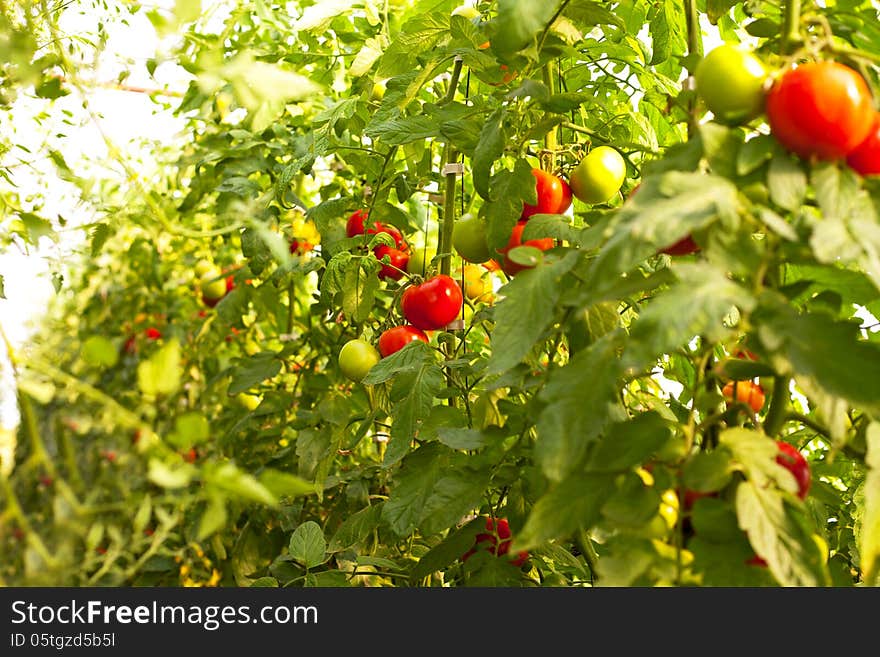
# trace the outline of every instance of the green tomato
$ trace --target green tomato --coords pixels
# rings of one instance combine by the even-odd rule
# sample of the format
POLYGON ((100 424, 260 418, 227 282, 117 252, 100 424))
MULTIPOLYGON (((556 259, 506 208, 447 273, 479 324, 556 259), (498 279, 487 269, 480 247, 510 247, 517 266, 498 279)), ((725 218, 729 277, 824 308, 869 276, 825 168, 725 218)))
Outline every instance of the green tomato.
POLYGON ((345 344, 340 351, 338 357, 339 366, 342 372, 346 377, 355 382, 360 382, 380 359, 380 354, 376 348, 366 341, 361 339, 352 339, 345 344))
POLYGON ((763 63, 752 53, 739 46, 725 44, 715 48, 698 62, 694 75, 697 93, 714 116, 717 121, 731 125, 739 125, 756 117, 763 111, 765 99, 764 85, 768 75, 763 63))
POLYGON ((469 262, 477 264, 483 263, 491 259, 491 254, 489 250, 485 225, 477 216, 467 213, 454 223, 452 238, 452 245, 461 258, 469 262))
POLYGON ((386 89, 386 85, 384 81, 378 80, 374 82, 371 90, 371 94, 370 99, 376 101, 381 101, 384 97, 386 89))
POLYGON ((614 148, 607 146, 598 146, 590 151, 571 172, 569 179, 569 184, 575 197, 586 203, 591 204, 603 203, 611 199, 620 189, 626 177, 626 163, 622 155, 614 148))
POLYGON ((206 274, 216 269, 212 262, 206 259, 200 259, 196 264, 194 268, 194 272, 196 276, 200 278, 206 274))
POLYGON ((226 281, 221 272, 216 269, 210 270, 201 277, 200 287, 203 297, 209 299, 214 300, 219 299, 225 296, 227 290, 226 281))
POLYGON ((431 262, 437 252, 436 245, 429 241, 423 239, 419 239, 410 244, 410 256, 406 267, 407 273, 423 276, 427 274, 431 262))

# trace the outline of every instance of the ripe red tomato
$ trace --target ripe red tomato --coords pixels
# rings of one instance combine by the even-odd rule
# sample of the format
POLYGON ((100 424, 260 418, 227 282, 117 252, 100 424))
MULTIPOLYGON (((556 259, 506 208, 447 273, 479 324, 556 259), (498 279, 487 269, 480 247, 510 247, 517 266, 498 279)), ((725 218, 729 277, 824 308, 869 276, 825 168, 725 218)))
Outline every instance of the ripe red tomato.
POLYGON ((226 277, 225 282, 226 291, 227 293, 233 290, 235 286, 234 276, 231 275, 226 277))
POLYGON ((161 331, 154 327, 149 327, 145 332, 146 337, 151 340, 156 340, 162 337, 161 331))
POLYGON ((456 318, 461 310, 463 299, 462 292, 458 284, 451 276, 440 274, 428 279, 420 284, 407 287, 401 297, 401 307, 403 315, 410 324, 423 330, 435 330, 442 329, 456 318))
POLYGON ((870 91, 863 77, 854 69, 834 61, 807 62, 785 72, 771 87, 766 100, 766 115, 773 135, 782 145, 803 158, 814 156, 822 160, 843 159, 867 137, 873 124, 874 112, 870 91))
POLYGON ((854 170, 863 176, 868 176, 880 174, 880 113, 875 113, 873 125, 866 139, 861 142, 847 157, 847 164, 854 170))
POLYGON ((529 246, 537 248, 542 251, 546 251, 554 247, 554 238, 541 238, 529 240, 522 242, 522 233, 527 222, 522 220, 515 225, 505 248, 499 251, 503 256, 502 270, 509 276, 514 276, 519 272, 530 267, 515 262, 508 257, 508 252, 515 247, 520 246, 529 246))
POLYGON ((800 499, 804 499, 809 491, 811 481, 811 477, 809 465, 804 456, 793 445, 778 439, 776 442, 779 450, 779 454, 776 458, 776 462, 789 470, 794 476, 798 485, 798 490, 797 494, 800 499))
POLYGON ((347 237, 353 237, 364 233, 364 221, 369 217, 369 212, 363 209, 359 209, 350 215, 346 224, 346 233, 347 237))
POLYGON ((700 251, 700 246, 688 235, 671 245, 660 250, 659 252, 673 256, 679 256, 688 255, 700 251))
POLYGON ((532 173, 536 180, 537 203, 535 205, 524 203, 520 218, 520 220, 526 220, 535 214, 563 214, 572 204, 572 192, 568 183, 555 175, 537 168, 533 168, 532 173))
MULTIPOLYGON (((508 555, 512 539, 511 533, 507 519, 501 518, 497 520, 497 530, 496 524, 491 517, 486 517, 486 533, 477 534, 474 547, 470 549, 462 555, 462 561, 465 561, 479 549, 486 549, 496 556, 508 555)), ((509 558, 512 564, 518 567, 525 563, 529 556, 528 551, 523 551, 509 558)))
POLYGON ((732 403, 735 394, 736 401, 749 405, 755 413, 759 413, 763 407, 765 402, 765 394, 762 386, 751 381, 729 381, 723 388, 722 392, 725 399, 732 403))
POLYGON ((383 358, 388 356, 398 351, 410 342, 420 340, 426 343, 429 341, 428 336, 420 329, 411 325, 400 325, 385 330, 380 336, 378 340, 378 345, 379 351, 383 358))
POLYGON ((380 245, 374 248, 373 252, 376 258, 381 261, 386 254, 390 258, 390 264, 383 264, 378 274, 380 278, 385 279, 399 280, 405 275, 410 256, 408 252, 385 245, 380 245))

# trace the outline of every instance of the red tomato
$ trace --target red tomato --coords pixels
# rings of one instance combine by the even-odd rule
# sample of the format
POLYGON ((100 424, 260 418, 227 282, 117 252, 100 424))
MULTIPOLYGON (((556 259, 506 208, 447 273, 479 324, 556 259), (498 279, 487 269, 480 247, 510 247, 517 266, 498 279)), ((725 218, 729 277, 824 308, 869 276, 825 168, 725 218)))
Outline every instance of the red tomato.
POLYGON ((660 253, 664 253, 673 256, 677 256, 688 255, 700 251, 700 246, 688 235, 671 245, 660 250, 660 253))
POLYGON ((226 290, 227 293, 234 289, 235 285, 234 276, 230 275, 231 276, 227 276, 225 280, 226 290))
POLYGON ((290 242, 289 249, 291 254, 303 254, 312 250, 313 245, 307 241, 302 241, 294 239, 290 242))
POLYGON ((572 192, 568 183, 555 175, 537 168, 533 168, 532 173, 536 180, 537 203, 535 205, 524 203, 520 218, 520 220, 526 220, 535 214, 563 214, 572 204, 572 192))
POLYGON ((380 336, 378 340, 378 345, 379 351, 382 357, 386 357, 398 351, 410 342, 420 340, 428 344, 429 339, 426 334, 420 329, 411 325, 400 325, 385 330, 380 336))
POLYGON ((779 454, 776 458, 776 462, 789 470, 794 476, 798 485, 798 490, 797 494, 800 499, 804 499, 809 491, 811 481, 811 477, 809 465, 804 456, 792 445, 781 440, 776 441, 779 450, 779 454))
POLYGON ((378 274, 380 278, 387 279, 398 280, 404 276, 410 256, 408 252, 395 248, 381 245, 374 248, 373 252, 376 258, 381 261, 385 255, 389 256, 390 264, 382 264, 382 267, 378 274))
POLYGON ((387 224, 383 224, 379 222, 375 222, 372 227, 366 230, 366 233, 372 235, 372 234, 383 233, 390 235, 395 243, 395 247, 400 250, 407 250, 407 244, 401 232, 394 226, 387 224))
POLYGON ((522 233, 527 222, 521 219, 514 227, 508 242, 505 248, 499 251, 503 256, 502 270, 509 276, 514 276, 519 272, 530 267, 515 262, 508 257, 508 252, 515 247, 520 246, 529 246, 537 248, 542 251, 546 251, 554 247, 554 238, 542 238, 529 240, 522 242, 522 233))
MULTIPOLYGON (((496 556, 500 556, 508 554, 512 539, 508 521, 503 518, 497 520, 497 530, 495 523, 491 517, 486 517, 486 533, 477 534, 474 547, 469 550, 462 555, 462 561, 465 561, 479 549, 481 543, 485 544, 484 548, 496 556)), ((512 564, 519 567, 528 559, 529 555, 528 551, 522 551, 510 559, 512 564)))
POLYGON ((768 93, 766 104, 766 115, 773 135, 782 145, 803 158, 814 156, 823 161, 844 158, 867 137, 872 127, 875 113, 869 89, 863 77, 854 69, 835 61, 821 61, 802 64, 785 72, 774 84, 768 93))
POLYGON ((364 233, 364 223, 369 215, 368 210, 360 209, 351 214, 347 220, 346 229, 346 233, 347 237, 353 237, 364 233))
POLYGON ((854 170, 863 176, 867 176, 880 174, 880 113, 875 113, 873 125, 866 139, 861 142, 847 157, 847 164, 854 170))
POLYGON ((430 278, 418 285, 413 285, 406 288, 401 297, 401 309, 408 323, 423 330, 435 330, 442 329, 456 318, 461 310, 463 301, 462 292, 458 284, 451 276, 440 274, 430 278))
POLYGON ((152 340, 156 340, 162 337, 161 333, 158 329, 154 327, 149 327, 151 328, 146 329, 145 334, 148 339, 152 340))

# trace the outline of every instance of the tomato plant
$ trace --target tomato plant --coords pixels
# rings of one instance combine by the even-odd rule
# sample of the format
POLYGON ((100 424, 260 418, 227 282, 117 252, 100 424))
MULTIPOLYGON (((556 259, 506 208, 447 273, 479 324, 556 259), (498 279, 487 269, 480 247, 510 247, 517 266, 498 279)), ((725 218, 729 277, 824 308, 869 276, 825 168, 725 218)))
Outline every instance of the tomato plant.
POLYGON ((379 272, 379 277, 384 279, 399 280, 407 273, 410 256, 409 252, 405 251, 385 245, 380 245, 374 248, 373 253, 378 260, 383 261, 387 256, 389 263, 382 262, 382 266, 379 272))
POLYGON ((807 461, 797 448, 789 443, 778 439, 776 443, 779 451, 775 461, 791 472, 797 483, 797 495, 800 499, 804 499, 808 494, 811 484, 811 474, 809 465, 807 461))
POLYGON ((874 118, 874 109, 869 88, 860 73, 848 66, 836 61, 811 61, 785 71, 778 77, 768 92, 766 103, 767 118, 772 134, 782 145, 803 158, 815 157, 824 160, 844 158, 868 137, 874 118))
POLYGON ((461 289, 456 281, 448 275, 438 274, 420 283, 408 286, 404 291, 400 300, 400 304, 403 315, 410 324, 422 330, 441 330, 458 317, 462 307, 463 298, 461 289))
MULTIPOLYGON (((462 561, 466 561, 479 550, 486 550, 496 556, 504 556, 508 554, 512 541, 512 535, 507 518, 494 519, 490 517, 485 517, 485 531, 476 535, 475 545, 462 555, 462 561)), ((530 555, 527 551, 520 551, 508 559, 515 566, 520 567, 527 561, 530 555)))
POLYGON ((384 330, 378 340, 378 348, 380 353, 383 358, 388 356, 398 351, 410 342, 415 341, 429 342, 428 336, 420 329, 411 325, 400 325, 384 330))

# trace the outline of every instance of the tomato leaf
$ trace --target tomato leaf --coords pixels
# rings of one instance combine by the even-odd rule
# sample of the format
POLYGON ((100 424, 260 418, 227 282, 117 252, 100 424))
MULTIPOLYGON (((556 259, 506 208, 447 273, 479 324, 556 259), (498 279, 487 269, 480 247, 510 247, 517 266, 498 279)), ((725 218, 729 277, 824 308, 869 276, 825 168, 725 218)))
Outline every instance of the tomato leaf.
POLYGON ((639 414, 633 419, 612 424, 602 439, 598 441, 590 456, 587 466, 587 471, 600 472, 625 471, 644 463, 670 438, 671 430, 667 421, 658 413, 650 411, 639 414))
POLYGON ((282 365, 281 360, 277 358, 275 353, 263 352, 254 355, 247 359, 242 359, 232 371, 232 377, 227 391, 229 395, 234 395, 248 390, 268 379, 275 377, 281 371, 282 365))
POLYGON ((478 517, 451 532, 439 543, 426 552, 413 567, 410 573, 410 580, 414 583, 433 573, 444 568, 460 558, 474 544, 476 535, 481 532, 485 531, 485 522, 482 517, 478 517))
POLYGON ((444 377, 440 367, 432 363, 425 363, 416 370, 400 373, 393 383, 390 396, 394 406, 390 440, 382 464, 383 468, 389 468, 402 458, 409 450, 413 437, 417 435, 422 421, 427 418, 434 403, 435 398, 444 386, 444 377))
MULTIPOLYGON (((501 157, 506 141, 506 137, 503 126, 504 112, 500 107, 488 117, 482 127, 477 144, 474 150, 473 161, 473 180, 474 188, 483 199, 490 201, 489 185, 493 164, 501 157)), ((504 198, 503 190, 494 194, 495 198, 504 198)))
POLYGON ((307 521, 297 527, 291 536, 289 544, 289 553, 292 558, 308 569, 321 565, 326 559, 327 544, 320 525, 313 521, 307 521))
POLYGON ((780 207, 790 211, 796 211, 800 209, 804 202, 807 190, 807 177, 799 162, 792 156, 784 151, 778 150, 771 160, 767 177, 768 186, 771 200, 780 207))
POLYGON ((535 503, 523 529, 514 539, 509 552, 534 549, 546 542, 567 537, 582 528, 589 528, 599 520, 601 508, 613 489, 613 475, 575 473, 558 483, 535 503))
POLYGON ((490 33, 492 46, 495 51, 503 55, 510 55, 527 47, 538 34, 546 28, 560 7, 561 0, 545 0, 541 2, 534 2, 530 0, 497 0, 497 16, 490 24, 490 33))
POLYGON ((492 351, 486 371, 491 374, 500 374, 513 367, 522 360, 554 320, 556 305, 562 292, 560 282, 565 274, 575 266, 579 257, 578 251, 570 251, 563 258, 534 269, 523 271, 502 288, 504 298, 495 305, 496 329, 491 338, 492 351))
POLYGON ((384 501, 369 506, 348 516, 337 529, 330 541, 328 548, 328 552, 338 552, 356 546, 366 539, 380 523, 384 501))
POLYGON ((775 578, 784 586, 830 586, 830 575, 823 561, 825 557, 812 537, 808 519, 804 510, 795 508, 777 490, 764 488, 759 482, 746 480, 738 484, 736 492, 736 511, 740 526, 747 534, 756 554, 764 559, 775 578))

